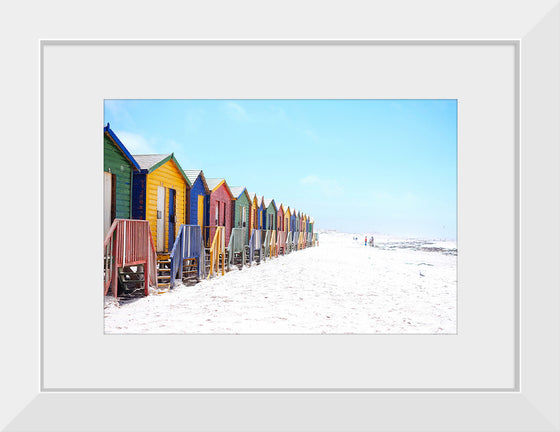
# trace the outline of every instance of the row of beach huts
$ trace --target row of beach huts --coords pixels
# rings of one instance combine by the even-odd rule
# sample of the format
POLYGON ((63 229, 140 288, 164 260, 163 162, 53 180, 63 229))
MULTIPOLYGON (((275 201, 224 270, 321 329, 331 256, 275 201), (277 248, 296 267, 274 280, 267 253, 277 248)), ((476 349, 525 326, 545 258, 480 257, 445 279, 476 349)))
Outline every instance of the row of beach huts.
POLYGON ((239 268, 294 251, 318 245, 318 234, 314 233, 314 220, 309 215, 249 191, 243 186, 230 186, 224 178, 206 178, 202 170, 183 170, 173 154, 143 155, 131 155, 108 124, 104 128, 104 294, 123 298, 165 291, 173 287, 177 279, 189 284, 219 274, 223 275, 235 265, 239 268))

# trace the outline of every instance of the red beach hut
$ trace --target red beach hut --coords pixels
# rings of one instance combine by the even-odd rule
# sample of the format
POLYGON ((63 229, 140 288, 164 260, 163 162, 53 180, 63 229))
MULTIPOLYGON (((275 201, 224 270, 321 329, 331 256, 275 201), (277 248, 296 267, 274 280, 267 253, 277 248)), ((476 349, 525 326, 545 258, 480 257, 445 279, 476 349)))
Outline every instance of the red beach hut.
POLYGON ((212 242, 217 225, 225 227, 225 246, 228 247, 232 226, 232 217, 231 213, 232 207, 232 202, 234 198, 226 181, 222 178, 207 178, 206 182, 210 191, 210 204, 209 208, 210 220, 210 234, 208 240, 208 247, 212 242))

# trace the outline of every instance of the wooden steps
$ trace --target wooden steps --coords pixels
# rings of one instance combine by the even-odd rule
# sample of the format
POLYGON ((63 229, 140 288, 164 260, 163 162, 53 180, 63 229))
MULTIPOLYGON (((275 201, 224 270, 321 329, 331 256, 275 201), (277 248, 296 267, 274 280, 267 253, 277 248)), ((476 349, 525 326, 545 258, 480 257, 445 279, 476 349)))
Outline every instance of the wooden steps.
POLYGON ((198 260, 195 258, 188 258, 183 260, 182 281, 188 283, 195 283, 199 282, 198 269, 198 260))
POLYGON ((203 272, 207 275, 209 273, 211 265, 210 260, 210 248, 206 248, 204 249, 205 259, 205 272, 203 272))
POLYGON ((144 265, 136 265, 134 266, 129 266, 122 268, 118 268, 118 295, 122 298, 132 298, 144 296, 144 265))
POLYGON ((157 286, 158 290, 170 289, 171 270, 171 262, 169 254, 165 253, 166 254, 158 254, 157 259, 157 286))

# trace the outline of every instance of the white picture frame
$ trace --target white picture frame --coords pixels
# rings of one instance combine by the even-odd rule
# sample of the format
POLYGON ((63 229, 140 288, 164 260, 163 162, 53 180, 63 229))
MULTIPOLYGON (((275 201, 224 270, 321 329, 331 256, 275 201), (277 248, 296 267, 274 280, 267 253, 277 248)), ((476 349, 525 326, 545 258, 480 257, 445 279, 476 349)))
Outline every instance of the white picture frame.
MULTIPOLYGON (((10 308, 3 313, 2 338, 6 354, 0 374, 3 384, 0 424, 8 430, 339 430, 502 430, 560 431, 559 284, 559 170, 560 66, 560 6, 556 0, 512 6, 506 3, 476 4, 461 2, 453 11, 434 1, 436 19, 429 9, 408 3, 413 21, 403 20, 399 6, 365 6, 356 23, 366 25, 369 17, 386 16, 357 39, 343 40, 356 34, 353 26, 339 29, 319 23, 313 28, 323 39, 304 31, 315 10, 309 6, 301 7, 293 34, 284 33, 280 24, 248 30, 251 36, 240 40, 236 25, 223 23, 211 33, 223 39, 212 41, 202 25, 164 42, 155 40, 167 35, 168 21, 148 31, 129 23, 129 30, 137 29, 146 40, 123 41, 134 51, 144 46, 163 47, 198 41, 202 50, 221 45, 250 45, 295 47, 308 43, 323 50, 331 46, 356 46, 383 42, 389 46, 443 44, 453 47, 467 44, 512 46, 515 52, 516 133, 516 157, 515 238, 516 284, 516 321, 514 325, 515 379, 512 385, 450 389, 439 386, 418 389, 388 388, 257 388, 210 388, 174 389, 158 382, 158 365, 147 365, 145 373, 152 376, 153 385, 141 388, 74 388, 45 382, 45 372, 57 367, 45 361, 45 334, 54 331, 44 325, 45 306, 50 307, 43 290, 44 278, 57 274, 62 282, 66 270, 51 266, 45 256, 45 235, 51 228, 52 219, 45 220, 46 194, 53 185, 44 182, 46 160, 50 157, 42 136, 57 127, 62 135, 71 125, 53 123, 42 109, 54 95, 44 91, 44 83, 57 78, 43 73, 49 68, 45 47, 113 46, 121 38, 118 32, 98 34, 95 24, 105 20, 122 25, 128 11, 114 6, 105 11, 100 3, 79 29, 54 12, 47 12, 52 24, 60 23, 56 41, 47 27, 38 21, 15 29, 7 54, 23 53, 24 72, 9 71, 5 83, 16 83, 7 93, 11 106, 40 107, 41 112, 25 109, 6 132, 8 143, 41 142, 37 147, 29 145, 30 160, 37 168, 24 183, 38 194, 38 201, 29 203, 19 220, 30 227, 25 238, 39 250, 37 266, 29 272, 28 290, 10 288, 3 299, 10 308), (503 20, 505 7, 513 20, 503 20), (481 20, 474 26, 470 20, 475 17, 481 20), (238 40, 225 40, 226 35, 238 40)), ((339 19, 339 10, 323 4, 325 18, 339 19)), ((72 304, 73 293, 68 291, 69 307, 74 306, 75 320, 80 318, 79 304, 72 304)), ((21 151, 16 144, 6 160, 16 160, 21 151)), ((6 242, 17 245, 17 233, 8 232, 6 242)), ((18 166, 7 167, 10 178, 17 178, 18 166)), ((66 340, 69 355, 79 340, 66 340)), ((84 112, 100 117, 98 105, 84 112)), ((16 248, 20 255, 29 250, 28 243, 16 248)), ((78 365, 75 372, 86 376, 92 369, 80 370, 78 365)), ((227 17, 237 15, 223 4, 227 17)), ((60 324, 66 328, 75 323, 67 322, 60 324)), ((16 193, 9 191, 8 197, 17 198, 16 193)), ((72 237, 60 234, 61 241, 72 237)))

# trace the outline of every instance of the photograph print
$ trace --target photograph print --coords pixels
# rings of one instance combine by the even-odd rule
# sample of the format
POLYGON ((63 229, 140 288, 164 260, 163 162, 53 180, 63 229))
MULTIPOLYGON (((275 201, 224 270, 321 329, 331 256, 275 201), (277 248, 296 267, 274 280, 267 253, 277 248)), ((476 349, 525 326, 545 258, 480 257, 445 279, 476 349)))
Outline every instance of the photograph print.
POLYGON ((258 99, 242 100, 104 100, 103 149, 103 254, 104 332, 108 334, 457 334, 457 99, 310 100, 258 99))

